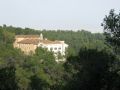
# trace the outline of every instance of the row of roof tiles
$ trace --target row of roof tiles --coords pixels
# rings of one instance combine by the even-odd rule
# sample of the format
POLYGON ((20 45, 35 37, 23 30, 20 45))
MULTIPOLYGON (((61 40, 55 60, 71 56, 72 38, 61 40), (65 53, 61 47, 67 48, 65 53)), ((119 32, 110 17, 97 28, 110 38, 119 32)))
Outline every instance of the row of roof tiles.
POLYGON ((26 38, 16 43, 27 44, 35 44, 35 45, 41 42, 41 43, 48 44, 61 44, 61 41, 55 40, 57 41, 46 40, 42 39, 44 40, 41 40, 39 35, 16 35, 15 39, 16 38, 26 38))
POLYGON ((59 41, 54 41, 46 40, 34 39, 26 39, 22 40, 16 43, 27 44, 35 44, 35 45, 39 43, 48 44, 61 44, 61 42, 59 41))

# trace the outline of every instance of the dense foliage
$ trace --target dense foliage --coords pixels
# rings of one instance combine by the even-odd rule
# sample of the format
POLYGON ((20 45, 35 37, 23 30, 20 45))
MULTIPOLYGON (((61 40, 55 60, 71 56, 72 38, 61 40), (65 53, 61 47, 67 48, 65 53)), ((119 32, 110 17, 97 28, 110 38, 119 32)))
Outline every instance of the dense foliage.
MULTIPOLYGON (((119 69, 119 53, 116 57, 116 55, 113 49, 107 45, 105 39, 108 40, 106 32, 105 31, 105 36, 102 34, 98 33, 94 33, 94 34, 90 32, 82 30, 80 31, 68 31, 56 30, 58 31, 50 30, 37 30, 26 28, 25 29, 17 27, 2 25, 4 26, 0 26, 0 90, 120 90, 120 74, 119 69), (50 52, 45 49, 41 48, 37 48, 34 54, 29 55, 25 55, 20 49, 13 48, 13 44, 15 35, 25 34, 41 34, 39 33, 43 33, 44 37, 49 39, 52 40, 64 40, 69 46, 69 47, 66 52, 66 62, 62 63, 62 62, 58 63, 56 62, 52 52, 50 52)), ((103 25, 105 30, 107 31, 107 30, 112 33, 113 26, 113 21, 114 21, 111 15, 115 15, 113 11, 111 11, 110 15, 105 18, 103 25), (109 21, 110 23, 111 27, 109 27, 109 21)), ((119 39, 119 28, 118 24, 115 24, 115 28, 114 30, 117 34, 119 39)), ((109 37, 113 40, 115 38, 113 37, 109 37)), ((118 23, 117 19, 115 18, 116 23, 118 23)), ((112 47, 116 45, 112 44, 112 47)), ((119 47, 119 44, 117 44, 117 47, 119 47)), ((114 43, 112 40, 111 43, 114 43)), ((113 35, 115 34, 110 34, 113 35)))
MULTIPOLYGON (((52 40, 63 40, 69 45, 70 49, 67 49, 71 51, 71 54, 76 54, 78 53, 80 48, 84 47, 93 48, 103 49, 103 48, 107 46, 104 43, 104 38, 103 34, 97 33, 93 34, 90 32, 82 30, 83 31, 69 31, 65 30, 67 31, 57 30, 58 31, 52 30, 36 30, 27 28, 23 29, 21 28, 17 28, 10 26, 3 25, 3 27, 0 27, 0 30, 2 30, 10 33, 10 35, 6 37, 10 37, 8 39, 12 38, 13 35, 17 35, 22 34, 24 35, 29 34, 33 34, 37 35, 35 34, 40 35, 38 34, 42 33, 44 37, 49 39, 52 40)), ((7 40, 10 41, 12 40, 7 40)))
POLYGON ((85 48, 80 51, 78 56, 70 57, 69 57, 67 62, 66 62, 64 67, 67 68, 64 70, 67 70, 68 74, 69 77, 65 80, 67 80, 67 83, 65 87, 65 90, 118 90, 120 89, 119 85, 120 87, 120 76, 118 72, 117 72, 115 67, 114 67, 117 60, 118 60, 112 53, 108 53, 108 51, 107 50, 103 50, 99 51, 96 49, 87 49, 85 48))
POLYGON ((104 18, 102 25, 104 28, 104 33, 106 37, 106 41, 109 42, 107 43, 113 47, 116 54, 120 54, 119 51, 120 53, 120 12, 119 14, 115 13, 115 11, 113 8, 111 11, 110 9, 109 15, 104 18))
POLYGON ((116 46, 120 46, 120 38, 119 40, 120 36, 120 13, 118 14, 115 13, 114 9, 112 9, 109 14, 109 15, 105 17, 103 22, 102 25, 104 27, 104 31, 106 36, 106 39, 111 45, 116 46))

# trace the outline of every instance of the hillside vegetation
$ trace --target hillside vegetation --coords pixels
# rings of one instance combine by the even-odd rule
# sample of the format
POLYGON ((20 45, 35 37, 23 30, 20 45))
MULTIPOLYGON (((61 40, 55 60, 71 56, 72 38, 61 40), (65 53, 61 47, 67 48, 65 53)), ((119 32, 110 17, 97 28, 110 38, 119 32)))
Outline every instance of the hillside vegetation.
POLYGON ((103 34, 97 33, 92 33, 84 30, 73 32, 75 31, 68 31, 56 30, 58 31, 50 30, 35 30, 27 28, 24 29, 16 27, 3 25, 4 26, 0 26, 0 90, 120 90, 120 63, 118 49, 119 51, 119 43, 116 44, 116 39, 118 43, 119 39, 119 32, 116 30, 120 30, 120 26, 119 21, 120 21, 120 17, 116 18, 116 13, 115 15, 113 10, 112 9, 109 16, 105 18, 103 24, 105 32, 105 37, 103 34), (45 37, 51 40, 64 40, 69 46, 69 47, 66 52, 66 57, 67 61, 66 62, 56 63, 52 52, 50 52, 45 49, 41 48, 37 48, 34 54, 29 55, 25 55, 20 49, 13 48, 13 44, 15 37, 15 35, 39 34, 43 33, 44 37, 45 37), (111 23, 116 20, 116 23, 111 23), (111 27, 114 26, 116 27, 111 27), (112 33, 107 33, 110 32, 112 33), (113 43, 112 45, 110 44, 113 43))

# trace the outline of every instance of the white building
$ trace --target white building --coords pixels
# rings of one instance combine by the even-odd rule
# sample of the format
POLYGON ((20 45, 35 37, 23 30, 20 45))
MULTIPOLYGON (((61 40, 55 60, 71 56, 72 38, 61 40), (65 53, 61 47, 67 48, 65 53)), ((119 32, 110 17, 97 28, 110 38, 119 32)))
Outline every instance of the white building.
POLYGON ((68 45, 63 41, 57 40, 53 41, 45 39, 44 39, 42 34, 39 35, 41 36, 37 35, 16 35, 14 44, 13 44, 15 48, 20 48, 25 54, 29 54, 31 52, 35 53, 35 49, 38 47, 47 48, 48 51, 52 51, 57 59, 57 55, 60 54, 63 56, 65 55, 66 48, 68 48, 68 45))

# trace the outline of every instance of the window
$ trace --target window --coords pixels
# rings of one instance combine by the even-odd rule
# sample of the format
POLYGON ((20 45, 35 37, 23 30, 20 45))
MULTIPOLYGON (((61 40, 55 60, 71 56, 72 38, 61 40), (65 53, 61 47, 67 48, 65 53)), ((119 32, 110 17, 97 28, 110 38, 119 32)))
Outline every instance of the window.
POLYGON ((51 46, 50 50, 52 51, 53 49, 51 46))
POLYGON ((57 48, 60 50, 61 50, 61 47, 57 48))
POLYGON ((54 50, 57 50, 57 48, 54 48, 54 50))

